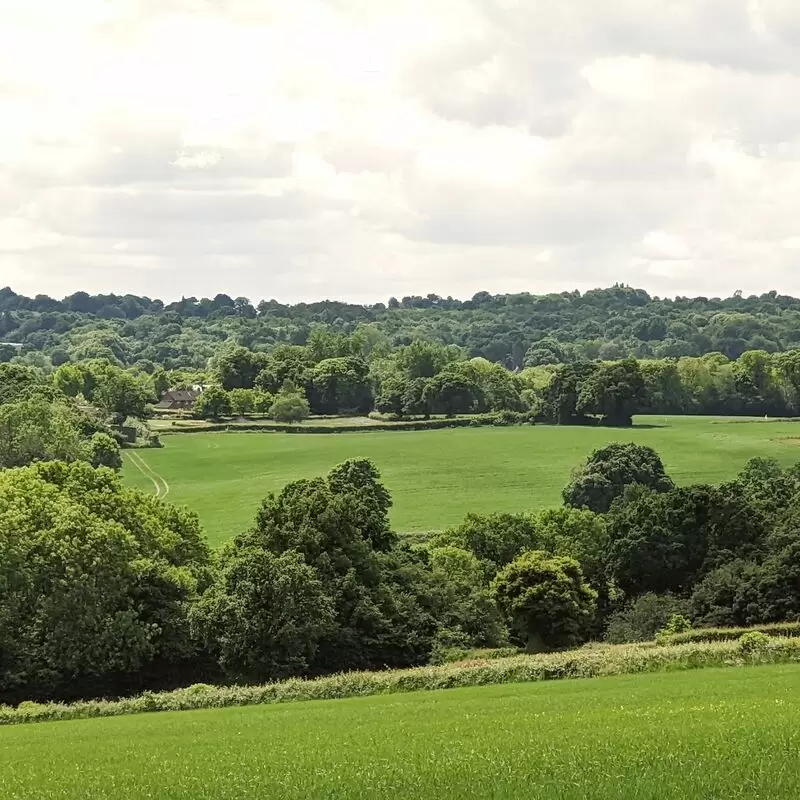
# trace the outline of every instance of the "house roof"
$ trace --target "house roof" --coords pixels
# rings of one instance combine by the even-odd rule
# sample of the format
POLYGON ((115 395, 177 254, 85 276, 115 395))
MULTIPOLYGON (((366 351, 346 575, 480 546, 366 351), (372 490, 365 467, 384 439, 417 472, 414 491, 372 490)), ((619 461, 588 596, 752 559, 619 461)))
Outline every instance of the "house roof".
POLYGON ((159 405, 165 405, 173 403, 191 403, 196 400, 200 393, 198 391, 186 389, 179 390, 172 390, 165 392, 160 401, 159 405))

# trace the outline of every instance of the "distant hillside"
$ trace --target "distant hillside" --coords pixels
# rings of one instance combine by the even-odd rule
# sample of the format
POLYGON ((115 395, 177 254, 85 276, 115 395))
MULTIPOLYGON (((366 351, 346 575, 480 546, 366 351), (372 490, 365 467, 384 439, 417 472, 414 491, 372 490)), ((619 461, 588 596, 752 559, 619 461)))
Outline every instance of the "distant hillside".
MULTIPOLYGON (((123 365, 162 364, 168 369, 204 366, 223 341, 233 339, 254 350, 266 350, 280 343, 304 344, 313 326, 322 325, 346 334, 369 325, 367 333, 393 348, 421 338, 462 347, 468 356, 482 356, 513 369, 532 365, 601 359, 697 356, 718 351, 733 359, 750 349, 777 352, 800 347, 800 300, 772 292, 755 297, 661 299, 639 289, 615 284, 612 288, 544 295, 520 294, 495 295, 483 291, 464 301, 436 296, 392 298, 386 303, 364 306, 332 301, 286 305, 270 300, 253 305, 248 299, 221 294, 211 299, 190 297, 169 304, 145 297, 76 293, 59 301, 43 295, 27 298, 7 288, 0 290, 0 342, 20 344, 26 360, 43 366, 99 357, 111 358, 123 365)), ((0 344, 0 361, 12 359, 20 349, 0 344)))

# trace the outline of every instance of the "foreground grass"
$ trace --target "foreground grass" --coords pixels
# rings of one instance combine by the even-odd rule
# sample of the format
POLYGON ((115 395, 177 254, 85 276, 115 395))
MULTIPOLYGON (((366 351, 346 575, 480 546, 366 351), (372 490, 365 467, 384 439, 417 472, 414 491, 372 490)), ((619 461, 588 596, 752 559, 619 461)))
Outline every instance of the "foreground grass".
POLYGON ((800 776, 796 759, 800 742, 800 670, 795 665, 633 676, 546 684, 510 685, 285 706, 239 708, 56 723, 0 729, 0 796, 7 798, 127 798, 217 799, 270 798, 405 798, 432 799, 495 798, 682 800, 686 798, 794 798, 800 795, 800 776))
MULTIPOLYGON (((800 458, 798 442, 787 437, 800 435, 800 425, 790 422, 745 421, 691 417, 641 417, 633 430, 565 428, 547 426, 461 429, 413 432, 376 432, 329 435, 297 435, 269 433, 199 433, 165 437, 165 448, 138 452, 150 468, 168 483, 168 501, 187 505, 199 514, 211 543, 217 546, 252 524, 259 503, 268 492, 278 490, 291 480, 323 474, 348 457, 366 457, 375 461, 394 500, 392 523, 397 530, 407 532, 440 529, 459 522, 467 512, 529 511, 560 504, 560 492, 568 480, 572 469, 594 449, 614 441, 632 441, 656 447, 677 483, 718 482, 732 478, 752 456, 773 456, 788 466, 800 458)), ((153 479, 126 462, 124 474, 127 483, 153 492, 153 479)))

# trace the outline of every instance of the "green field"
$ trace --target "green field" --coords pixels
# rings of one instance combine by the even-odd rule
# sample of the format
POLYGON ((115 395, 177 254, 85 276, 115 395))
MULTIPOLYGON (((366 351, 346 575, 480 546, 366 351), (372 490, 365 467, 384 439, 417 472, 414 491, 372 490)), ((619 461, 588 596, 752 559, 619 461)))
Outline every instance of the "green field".
POLYGON ((689 417, 640 417, 633 429, 534 427, 472 428, 409 432, 377 432, 326 434, 238 433, 202 433, 165 436, 163 449, 127 451, 124 475, 130 484, 152 492, 157 483, 171 502, 188 505, 200 515, 210 541, 217 545, 250 525, 262 498, 291 480, 323 474, 348 457, 365 457, 375 461, 394 500, 392 523, 398 531, 438 530, 460 521, 467 512, 527 511, 560 504, 560 491, 568 481, 572 469, 594 449, 613 441, 633 441, 654 447, 661 455, 671 476, 679 483, 718 482, 732 478, 752 456, 775 457, 788 466, 800 458, 800 433, 799 423, 689 417))
POLYGON ((717 669, 536 684, 521 684, 278 706, 263 706, 48 723, 0 728, 0 795, 4 798, 183 798, 189 799, 296 798, 436 798, 620 798, 660 800, 695 798, 793 798, 800 796, 800 729, 795 722, 800 711, 800 668, 791 665, 717 669))

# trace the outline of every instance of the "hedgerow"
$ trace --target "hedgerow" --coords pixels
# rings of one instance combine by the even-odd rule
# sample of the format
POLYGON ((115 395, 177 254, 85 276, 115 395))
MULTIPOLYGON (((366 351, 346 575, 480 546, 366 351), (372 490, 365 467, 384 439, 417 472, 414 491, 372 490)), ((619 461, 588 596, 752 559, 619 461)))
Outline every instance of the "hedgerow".
POLYGON ((667 635, 662 637, 663 643, 673 645, 691 643, 732 641, 737 640, 744 634, 754 631, 763 633, 769 636, 792 638, 800 636, 800 622, 786 622, 743 627, 698 628, 667 635))
POLYGON ((684 670, 699 668, 800 662, 800 638, 771 638, 756 649, 743 648, 739 642, 705 642, 658 647, 635 645, 610 646, 547 654, 518 656, 504 659, 479 659, 441 666, 381 672, 352 672, 312 680, 294 679, 254 686, 214 686, 199 684, 175 691, 143 694, 126 699, 84 701, 71 704, 25 702, 16 707, 0 706, 0 725, 110 716, 149 712, 186 710, 344 698, 499 684, 684 670))

